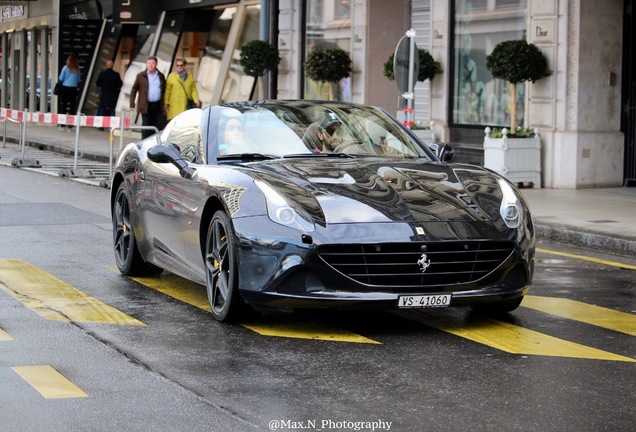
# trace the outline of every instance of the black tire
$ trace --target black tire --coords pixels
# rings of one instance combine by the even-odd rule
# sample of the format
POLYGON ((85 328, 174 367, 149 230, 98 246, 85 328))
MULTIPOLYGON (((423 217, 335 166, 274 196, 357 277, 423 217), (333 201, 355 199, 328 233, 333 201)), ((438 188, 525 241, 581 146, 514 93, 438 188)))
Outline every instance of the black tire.
POLYGON ((502 314, 506 313, 511 312, 518 308, 521 303, 523 299, 523 295, 517 299, 506 301, 491 303, 476 303, 471 305, 471 308, 475 311, 482 314, 493 315, 502 314))
POLYGON ((221 322, 234 321, 248 316, 251 308, 245 304, 238 291, 238 272, 237 253, 234 240, 235 236, 231 222, 226 214, 222 211, 216 211, 210 223, 206 239, 205 250, 206 282, 208 299, 215 319, 221 322))
POLYGON ((128 276, 155 276, 162 273, 163 269, 147 262, 143 259, 138 249, 134 232, 130 218, 130 204, 123 182, 118 188, 112 210, 113 234, 113 242, 116 265, 121 273, 128 276))

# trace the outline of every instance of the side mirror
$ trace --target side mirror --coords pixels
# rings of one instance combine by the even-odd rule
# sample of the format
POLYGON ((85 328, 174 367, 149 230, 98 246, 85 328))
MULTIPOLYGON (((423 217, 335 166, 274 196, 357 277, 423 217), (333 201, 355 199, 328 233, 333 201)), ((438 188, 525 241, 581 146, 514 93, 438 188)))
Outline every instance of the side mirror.
POLYGON ((181 176, 187 179, 192 179, 196 174, 196 169, 189 166, 187 162, 183 158, 175 146, 163 144, 159 144, 148 149, 147 155, 150 160, 156 163, 171 163, 177 167, 181 176))
POLYGON ((455 156, 455 152, 451 145, 437 142, 432 142, 434 143, 429 144, 429 148, 433 151, 440 161, 444 162, 448 162, 452 160, 455 156))

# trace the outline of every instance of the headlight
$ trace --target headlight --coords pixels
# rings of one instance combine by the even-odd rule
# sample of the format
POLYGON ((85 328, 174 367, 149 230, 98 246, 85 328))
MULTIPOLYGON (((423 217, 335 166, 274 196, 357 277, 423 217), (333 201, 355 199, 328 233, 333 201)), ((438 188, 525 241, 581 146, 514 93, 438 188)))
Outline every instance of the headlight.
POLYGON ((315 231, 315 227, 310 216, 301 208, 296 204, 288 202, 284 197, 265 182, 260 180, 254 180, 255 184, 263 193, 266 199, 269 218, 274 222, 284 226, 307 232, 315 231))
POLYGON ((512 187, 505 179, 500 178, 498 181, 499 186, 503 196, 500 208, 500 215, 508 227, 513 228, 517 228, 522 224, 524 212, 522 205, 512 187))

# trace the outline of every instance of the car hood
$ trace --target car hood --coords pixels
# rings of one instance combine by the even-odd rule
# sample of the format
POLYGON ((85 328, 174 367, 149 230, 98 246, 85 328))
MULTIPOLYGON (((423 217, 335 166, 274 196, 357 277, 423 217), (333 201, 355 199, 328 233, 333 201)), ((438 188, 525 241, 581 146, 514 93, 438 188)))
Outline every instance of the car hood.
POLYGON ((374 158, 364 158, 329 160, 304 159, 287 159, 250 164, 251 175, 267 182, 281 193, 301 206, 316 220, 328 223, 359 223, 400 221, 404 222, 459 221, 491 221, 499 218, 499 209, 502 197, 496 178, 492 173, 476 166, 434 163, 423 160, 393 160, 374 158))

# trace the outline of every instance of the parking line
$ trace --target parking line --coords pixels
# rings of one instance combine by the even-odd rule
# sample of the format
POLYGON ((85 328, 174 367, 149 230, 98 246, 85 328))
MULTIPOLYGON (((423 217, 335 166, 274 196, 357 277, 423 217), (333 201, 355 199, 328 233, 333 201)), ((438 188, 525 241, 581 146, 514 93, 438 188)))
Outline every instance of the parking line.
POLYGON ((40 366, 26 366, 12 367, 12 369, 45 398, 50 399, 75 398, 88 397, 86 393, 52 367, 48 365, 40 366))
POLYGON ((13 341, 14 339, 6 332, 1 328, 0 329, 0 342, 5 341, 13 341))
POLYGON ((537 248, 536 251, 538 252, 555 255, 578 259, 616 267, 632 270, 636 270, 636 266, 597 258, 580 255, 572 254, 564 252, 553 251, 541 248, 537 248))
MULTIPOLYGON (((294 315, 292 320, 277 316, 263 316, 256 323, 240 324, 244 327, 264 336, 295 338, 356 343, 379 344, 381 343, 316 319, 294 315)), ((205 287, 172 274, 166 274, 159 277, 131 277, 130 279, 176 299, 211 313, 211 308, 209 304, 205 287)))
POLYGON ((561 339, 532 330, 490 318, 481 317, 477 319, 462 320, 448 312, 445 314, 441 312, 435 316, 429 316, 423 313, 416 320, 421 323, 493 348, 514 354, 523 355, 533 355, 572 358, 577 358, 631 362, 636 362, 634 359, 561 339))
POLYGON ((55 320, 81 322, 92 322, 141 326, 145 326, 145 324, 102 302, 78 290, 44 271, 21 260, 13 259, 0 259, 0 287, 30 309, 46 319, 55 320))
POLYGON ((624 333, 629 335, 636 336, 636 315, 618 311, 564 298, 533 296, 525 296, 523 301, 522 306, 561 317, 624 333))

